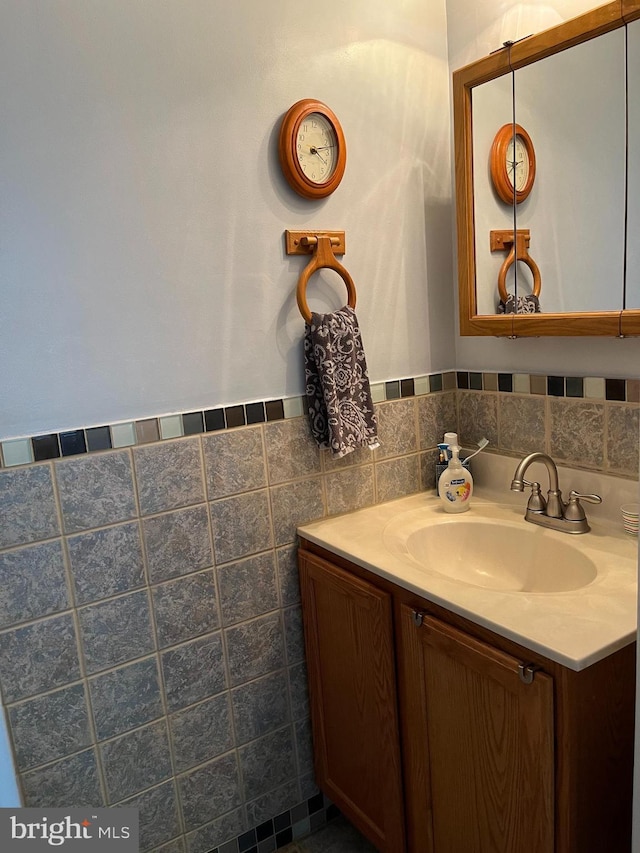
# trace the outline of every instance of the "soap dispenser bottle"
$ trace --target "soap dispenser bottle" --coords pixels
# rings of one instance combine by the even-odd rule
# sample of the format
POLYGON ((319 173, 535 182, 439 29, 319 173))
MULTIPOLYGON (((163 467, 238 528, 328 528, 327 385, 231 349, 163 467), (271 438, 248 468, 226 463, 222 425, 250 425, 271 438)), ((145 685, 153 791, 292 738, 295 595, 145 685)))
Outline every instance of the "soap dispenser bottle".
POLYGON ((473 479, 470 471, 463 467, 459 458, 460 446, 454 445, 449 448, 451 455, 447 468, 440 475, 438 483, 438 493, 443 505, 444 510, 451 513, 463 512, 469 509, 473 486, 473 479))

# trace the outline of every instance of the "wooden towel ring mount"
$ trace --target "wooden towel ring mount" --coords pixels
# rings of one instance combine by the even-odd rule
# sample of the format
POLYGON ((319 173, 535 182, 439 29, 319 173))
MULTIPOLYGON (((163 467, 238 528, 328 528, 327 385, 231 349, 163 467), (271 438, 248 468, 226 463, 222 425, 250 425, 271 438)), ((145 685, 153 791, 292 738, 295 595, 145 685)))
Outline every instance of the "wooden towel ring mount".
POLYGON ((541 290, 541 276, 538 266, 529 254, 528 250, 530 243, 530 229, 518 229, 516 233, 516 240, 514 241, 514 230, 491 230, 490 235, 490 247, 492 252, 499 251, 508 251, 507 257, 501 267, 498 277, 498 289, 501 301, 505 304, 508 298, 506 286, 506 278, 508 270, 512 264, 521 261, 528 266, 533 276, 532 295, 538 298, 541 290))
POLYGON ((347 288, 347 305, 354 309, 356 304, 356 291, 354 282, 350 274, 335 256, 335 252, 344 253, 345 249, 344 232, 315 232, 285 231, 287 254, 311 254, 311 259, 300 275, 297 286, 296 297, 299 310, 307 324, 311 323, 312 315, 306 299, 306 290, 309 279, 316 272, 322 269, 331 269, 340 275, 347 288))

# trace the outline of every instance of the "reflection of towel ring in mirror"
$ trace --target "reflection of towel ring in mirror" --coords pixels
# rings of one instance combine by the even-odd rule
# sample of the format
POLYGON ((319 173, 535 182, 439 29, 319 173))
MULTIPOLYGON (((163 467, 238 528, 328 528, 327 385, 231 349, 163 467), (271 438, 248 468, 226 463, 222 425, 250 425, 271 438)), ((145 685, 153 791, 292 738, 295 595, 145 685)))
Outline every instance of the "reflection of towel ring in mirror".
POLYGON ((506 288, 506 278, 509 268, 517 261, 521 261, 529 267, 533 276, 532 296, 539 297, 541 287, 541 276, 538 266, 528 253, 528 249, 530 242, 530 233, 529 229, 516 230, 516 240, 513 239, 513 230, 491 230, 490 235, 490 243, 491 251, 503 251, 510 250, 508 255, 501 267, 498 277, 498 289, 501 301, 505 304, 509 297, 506 288))
POLYGON ((348 272, 335 256, 331 247, 333 239, 327 235, 320 234, 314 238, 303 238, 307 245, 313 245, 314 240, 317 246, 310 261, 300 275, 297 287, 296 296, 299 309, 306 323, 310 324, 312 317, 306 298, 306 287, 310 277, 317 271, 324 268, 331 269, 338 273, 344 281, 347 288, 348 299, 347 303, 349 307, 355 308, 356 302, 356 290, 353 280, 348 272))

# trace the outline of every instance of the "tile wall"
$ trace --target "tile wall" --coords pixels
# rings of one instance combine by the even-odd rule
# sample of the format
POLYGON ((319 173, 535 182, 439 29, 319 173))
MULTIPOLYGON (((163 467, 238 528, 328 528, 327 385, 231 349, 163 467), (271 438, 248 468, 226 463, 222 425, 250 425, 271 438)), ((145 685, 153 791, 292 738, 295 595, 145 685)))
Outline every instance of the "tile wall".
POLYGON ((11 455, 11 441, 2 442, 4 468, 0 472, 0 682, 26 805, 139 805, 143 852, 195 853, 273 850, 324 821, 327 811, 313 781, 295 544, 296 525, 325 515, 348 511, 432 487, 436 444, 446 431, 457 428, 467 446, 486 436, 494 449, 516 454, 544 448, 561 462, 638 477, 638 402, 634 379, 608 389, 605 380, 583 381, 581 397, 566 393, 575 385, 539 383, 535 377, 459 372, 374 385, 381 447, 373 453, 364 449, 336 462, 313 445, 299 402, 278 401, 277 416, 247 423, 246 406, 238 427, 226 421, 209 430, 205 412, 192 433, 185 427, 196 418, 172 422, 179 435, 163 438, 163 418, 156 419, 151 442, 134 422, 129 445, 113 446, 113 426, 105 449, 94 448, 83 429, 84 449, 66 456, 55 433, 54 457, 36 461, 11 455))

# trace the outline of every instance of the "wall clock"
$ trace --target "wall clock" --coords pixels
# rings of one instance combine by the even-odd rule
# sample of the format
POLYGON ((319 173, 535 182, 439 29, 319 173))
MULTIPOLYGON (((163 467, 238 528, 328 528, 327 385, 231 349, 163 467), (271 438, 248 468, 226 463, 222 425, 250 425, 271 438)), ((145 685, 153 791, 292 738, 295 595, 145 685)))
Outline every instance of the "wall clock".
POLYGON ((535 153, 532 141, 528 133, 519 125, 509 123, 500 128, 493 141, 490 154, 490 173, 497 194, 505 203, 513 204, 515 194, 515 204, 520 203, 526 199, 531 191, 535 178, 536 168, 535 153))
POLYGON ((289 185, 300 195, 309 199, 323 198, 333 193, 342 180, 346 164, 346 143, 340 123, 331 109, 322 102, 312 99, 303 99, 294 104, 287 112, 282 122, 279 139, 279 155, 282 171, 289 185))

